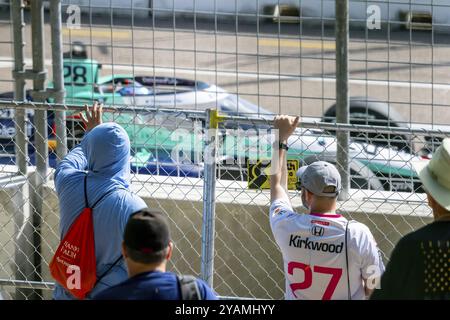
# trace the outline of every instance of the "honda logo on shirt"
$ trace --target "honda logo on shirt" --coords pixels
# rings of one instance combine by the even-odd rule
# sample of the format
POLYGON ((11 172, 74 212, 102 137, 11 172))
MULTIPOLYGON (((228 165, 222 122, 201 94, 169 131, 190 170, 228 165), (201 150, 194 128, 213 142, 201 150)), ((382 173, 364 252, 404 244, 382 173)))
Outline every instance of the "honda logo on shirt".
POLYGON ((324 228, 320 226, 313 226, 311 229, 311 234, 314 236, 323 236, 324 232, 324 228))

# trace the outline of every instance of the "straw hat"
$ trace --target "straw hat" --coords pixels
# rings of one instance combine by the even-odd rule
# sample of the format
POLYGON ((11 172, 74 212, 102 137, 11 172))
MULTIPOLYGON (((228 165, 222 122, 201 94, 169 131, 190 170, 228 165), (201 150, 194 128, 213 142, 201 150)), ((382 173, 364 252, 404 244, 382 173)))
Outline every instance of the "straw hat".
POLYGON ((450 138, 446 138, 433 155, 431 160, 427 161, 421 161, 413 162, 412 165, 417 172, 422 183, 427 192, 444 208, 450 212, 450 138))

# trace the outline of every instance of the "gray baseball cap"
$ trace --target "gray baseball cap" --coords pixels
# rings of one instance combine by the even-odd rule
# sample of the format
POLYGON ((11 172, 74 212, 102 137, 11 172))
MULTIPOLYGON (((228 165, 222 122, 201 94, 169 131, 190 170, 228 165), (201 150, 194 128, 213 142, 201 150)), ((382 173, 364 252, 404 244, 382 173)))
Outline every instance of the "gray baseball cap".
POLYGON ((330 163, 323 161, 316 161, 309 165, 300 167, 297 172, 297 176, 300 180, 300 185, 315 195, 319 196, 328 197, 336 197, 341 189, 341 177, 338 171, 334 165, 330 163))

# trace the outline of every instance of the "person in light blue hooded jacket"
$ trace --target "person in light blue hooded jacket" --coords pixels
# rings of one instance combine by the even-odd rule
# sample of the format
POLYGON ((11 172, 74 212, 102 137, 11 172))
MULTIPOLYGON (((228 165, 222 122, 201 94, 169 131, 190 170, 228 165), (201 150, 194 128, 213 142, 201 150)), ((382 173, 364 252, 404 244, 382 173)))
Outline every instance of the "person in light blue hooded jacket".
MULTIPOLYGON (((147 207, 144 201, 129 190, 130 184, 130 140, 125 130, 120 125, 110 122, 101 124, 102 108, 95 103, 91 115, 86 105, 86 118, 82 115, 87 131, 80 144, 70 151, 67 155, 57 166, 54 179, 60 207, 60 236, 62 240, 71 225, 82 211, 85 206, 84 201, 84 178, 87 173, 87 187, 88 205, 91 206, 95 203, 104 195, 108 193, 95 207, 93 211, 93 216, 97 277, 104 275, 87 297, 88 299, 98 293, 127 279, 128 275, 124 259, 120 259, 123 234, 129 216, 133 213, 147 207)), ((57 284, 53 294, 53 299, 76 299, 61 286, 57 284)))

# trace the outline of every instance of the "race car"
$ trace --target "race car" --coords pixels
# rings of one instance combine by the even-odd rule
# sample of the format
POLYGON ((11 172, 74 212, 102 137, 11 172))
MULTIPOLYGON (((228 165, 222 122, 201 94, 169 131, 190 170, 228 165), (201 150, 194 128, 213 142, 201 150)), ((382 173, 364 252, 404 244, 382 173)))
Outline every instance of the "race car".
MULTIPOLYGON (((94 99, 109 105, 125 105, 178 110, 189 109, 205 110, 209 108, 217 108, 220 113, 227 115, 247 115, 267 119, 267 125, 256 126, 239 124, 228 121, 221 125, 220 135, 218 178, 246 181, 248 177, 248 160, 261 158, 261 148, 255 151, 253 147, 259 136, 266 134, 270 128, 270 123, 274 116, 271 112, 221 88, 201 81, 169 77, 115 74, 106 76, 100 76, 101 64, 91 59, 81 50, 64 56, 64 78, 67 104, 90 105, 94 99), (244 136, 244 143, 235 135, 226 133, 232 129, 265 133, 261 134, 244 136)), ((131 171, 145 174, 202 177, 203 173, 204 159, 202 154, 204 139, 193 131, 195 119, 189 119, 182 113, 112 113, 104 112, 104 121, 114 121, 122 125, 130 136, 132 150, 131 171), (184 129, 181 143, 178 129, 184 129)), ((419 161, 421 157, 397 148, 365 143, 361 141, 351 141, 350 146, 350 170, 352 187, 377 190, 406 191, 410 192, 420 190, 421 186, 416 174, 411 165, 411 161, 419 161)), ((318 159, 336 163, 336 139, 333 135, 321 130, 298 129, 294 137, 289 140, 288 159, 299 159, 302 165, 318 159)), ((74 146, 81 138, 84 132, 83 126, 77 115, 68 113, 68 132, 69 148, 74 146)), ((267 159, 272 144, 267 143, 263 148, 267 159)), ((7 163, 14 163, 14 155, 9 152, 10 158, 7 163)), ((54 127, 49 120, 51 129, 49 135, 54 135, 54 127)), ((7 158, 3 155, 0 160, 4 163, 7 158)), ((31 147, 31 162, 34 163, 31 147)), ((200 127, 204 127, 204 122, 200 122, 200 127)), ((9 127, 13 126, 10 118, 9 127)), ((9 135, 10 142, 13 135, 9 135)))

